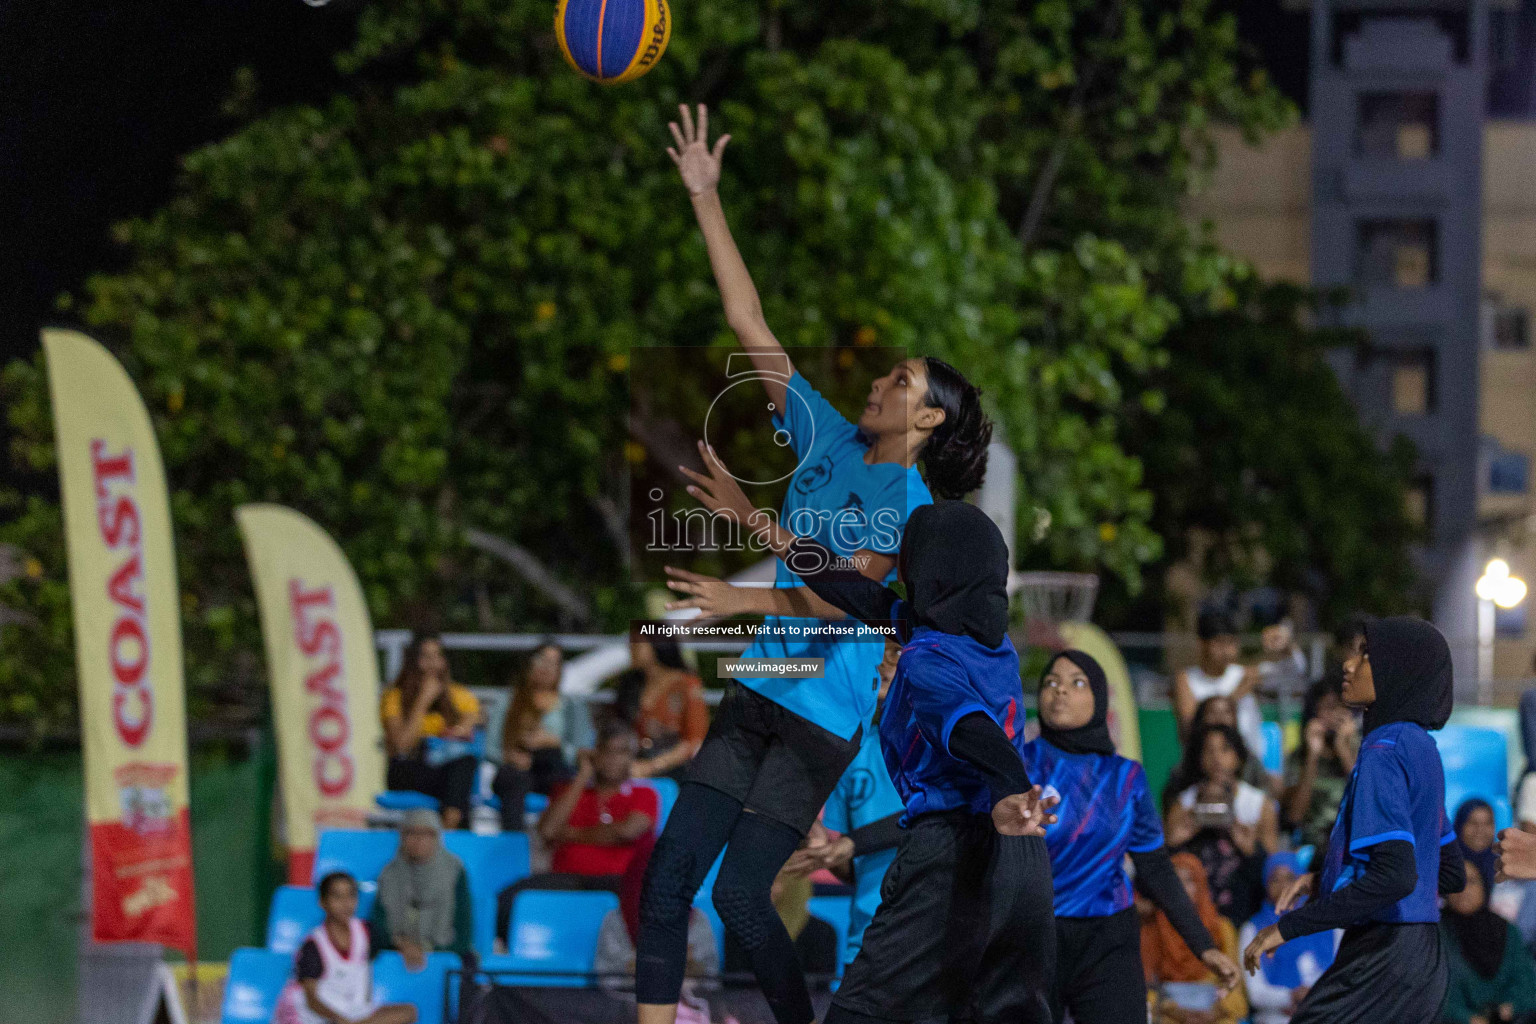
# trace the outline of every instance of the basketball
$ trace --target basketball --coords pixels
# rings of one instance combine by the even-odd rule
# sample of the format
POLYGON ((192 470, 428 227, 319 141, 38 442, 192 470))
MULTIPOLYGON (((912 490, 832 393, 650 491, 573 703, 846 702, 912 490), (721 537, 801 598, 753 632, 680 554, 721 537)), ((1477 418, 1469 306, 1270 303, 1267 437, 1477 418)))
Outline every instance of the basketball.
POLYGON ((558 41, 566 60, 585 77, 606 84, 616 84, 636 79, 654 67, 666 49, 672 31, 667 0, 560 0, 556 12, 555 25, 558 41))

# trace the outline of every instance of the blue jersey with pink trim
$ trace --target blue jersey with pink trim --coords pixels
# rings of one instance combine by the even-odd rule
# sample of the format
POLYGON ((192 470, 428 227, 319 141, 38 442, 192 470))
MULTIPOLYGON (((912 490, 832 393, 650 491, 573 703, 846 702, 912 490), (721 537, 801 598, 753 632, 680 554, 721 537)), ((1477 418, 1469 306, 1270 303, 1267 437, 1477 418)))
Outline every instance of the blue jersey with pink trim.
POLYGON ((1422 726, 1409 722, 1394 722, 1375 729, 1363 739, 1360 752, 1348 782, 1329 841, 1328 852, 1319 884, 1319 893, 1329 893, 1345 886, 1363 873, 1372 846, 1390 840, 1408 841, 1414 848, 1417 883, 1413 893, 1372 917, 1370 921, 1390 923, 1439 922, 1438 875, 1441 847, 1456 838, 1444 812, 1444 773, 1436 742, 1422 726))
POLYGON ((1122 911, 1133 905, 1132 887, 1124 866, 1125 854, 1155 851, 1164 844, 1163 829, 1140 763, 1115 755, 1066 753, 1043 739, 1037 739, 1024 746, 1024 762, 1032 782, 1043 787, 1045 796, 1058 796, 1057 823, 1047 828, 1046 839, 1051 859, 1054 888, 1054 914, 1059 917, 1106 917, 1122 911))
MULTIPOLYGON (((1008 638, 991 650, 972 638, 919 627, 903 648, 880 722, 880 741, 890 776, 905 806, 903 825, 922 813, 962 809, 981 814, 991 813, 991 792, 985 777, 972 765, 949 754, 948 742, 954 726, 964 716, 979 711, 991 716, 1022 753, 1023 698, 1018 655, 1008 638)), ((892 619, 903 618, 904 605, 898 602, 892 619)))

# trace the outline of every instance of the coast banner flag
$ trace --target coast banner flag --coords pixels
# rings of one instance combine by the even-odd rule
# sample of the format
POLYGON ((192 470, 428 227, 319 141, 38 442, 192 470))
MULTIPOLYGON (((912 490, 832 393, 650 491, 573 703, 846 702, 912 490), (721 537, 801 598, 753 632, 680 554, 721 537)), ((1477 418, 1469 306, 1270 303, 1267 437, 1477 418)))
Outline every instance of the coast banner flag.
POLYGON ((273 504, 250 504, 235 512, 258 598, 279 752, 280 780, 287 834, 289 882, 309 885, 319 830, 330 828, 362 828, 383 783, 382 733, 378 710, 379 674, 370 618, 357 577, 343 552, 323 529, 297 511, 273 504))
POLYGON ((91 848, 93 937, 98 941, 146 941, 178 949, 195 961, 196 945, 180 608, 165 471, 148 413, 127 373, 107 350, 83 333, 49 329, 42 334, 55 422, 80 694, 86 807, 91 848))

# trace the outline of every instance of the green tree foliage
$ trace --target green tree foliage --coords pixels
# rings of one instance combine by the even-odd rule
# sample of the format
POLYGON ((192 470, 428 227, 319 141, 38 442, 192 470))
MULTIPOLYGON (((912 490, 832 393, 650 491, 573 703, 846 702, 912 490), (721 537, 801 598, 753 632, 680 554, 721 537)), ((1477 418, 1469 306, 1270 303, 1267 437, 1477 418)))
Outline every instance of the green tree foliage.
POLYGON ((1360 611, 1384 614, 1408 610, 1419 596, 1410 548, 1423 537, 1407 509, 1406 490, 1416 462, 1412 445, 1400 437, 1385 453, 1364 426, 1324 356, 1329 349, 1347 355, 1363 340, 1358 331, 1306 327, 1304 317, 1316 299, 1297 288, 1246 281, 1238 286, 1239 303, 1231 310, 1183 322, 1164 337, 1170 362, 1145 382, 1167 406, 1126 426, 1127 446, 1145 465, 1146 483, 1156 496, 1152 525, 1164 539, 1163 563, 1146 571, 1154 581, 1132 605, 1112 592, 1106 611, 1122 621, 1158 629, 1174 610, 1163 587, 1165 567, 1187 559, 1206 582, 1229 582, 1240 589, 1268 583, 1310 597, 1324 626, 1335 626, 1360 611))
MULTIPOLYGON (((1020 458, 1025 488, 1021 525, 1033 561, 1114 572, 1134 586, 1159 549, 1149 493, 1115 416, 1163 357, 1159 339, 1182 311, 1228 303, 1225 260, 1181 223, 1177 205, 1210 156, 1203 127, 1222 118, 1257 134, 1288 116, 1275 91, 1241 67, 1233 24, 1204 0, 1049 0, 1027 5, 999 0, 678 0, 670 53, 652 74, 623 88, 595 87, 564 66, 553 38, 551 0, 376 0, 362 14, 346 91, 321 106, 273 110, 187 159, 177 195, 163 210, 120 227, 129 269, 91 280, 75 309, 123 360, 155 416, 171 478, 194 700, 254 705, 260 678, 253 601, 231 513, 244 500, 282 501, 306 512, 337 536, 361 575, 376 622, 527 628, 557 622, 612 626, 636 606, 622 575, 625 459, 648 457, 626 432, 624 372, 644 346, 729 346, 703 246, 664 149, 677 102, 707 101, 734 137, 721 191, 774 328, 790 346, 890 346, 948 358, 983 386, 1020 458), (578 598, 562 603, 463 541, 468 529, 517 543, 578 598)), ((31 610, 40 624, 0 634, 0 716, 64 721, 72 701, 65 571, 56 504, 10 494, 0 537, 37 557, 43 571, 0 589, 0 601, 31 610)), ((3 382, 20 465, 48 474, 53 457, 42 365, 38 360, 9 366, 3 382)))

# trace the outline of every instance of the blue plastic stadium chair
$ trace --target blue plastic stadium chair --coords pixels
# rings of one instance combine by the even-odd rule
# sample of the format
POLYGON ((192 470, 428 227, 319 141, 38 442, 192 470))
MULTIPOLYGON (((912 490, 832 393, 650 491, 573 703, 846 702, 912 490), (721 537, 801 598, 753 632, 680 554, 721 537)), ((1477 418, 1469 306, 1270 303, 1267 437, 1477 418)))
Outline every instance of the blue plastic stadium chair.
POLYGON ((293 955, 253 948, 240 948, 231 955, 221 1014, 221 1024, 267 1024, 272 1020, 278 998, 292 971, 293 955))
POLYGON ((380 1003, 410 1003, 417 1008, 417 1024, 440 1024, 444 1021, 445 997, 448 981, 448 971, 461 968, 460 958, 456 954, 439 952, 430 954, 422 972, 409 972, 400 954, 394 950, 379 954, 373 965, 373 984, 375 1000, 380 1003))
POLYGON ((1311 866, 1316 850, 1316 846, 1309 844, 1298 847, 1295 853, 1299 867, 1302 872, 1308 871, 1311 866))
POLYGON ((506 971, 549 972, 566 977, 523 976, 509 983, 555 987, 583 987, 588 985, 601 924, 608 913, 618 907, 618 897, 610 892, 573 892, 528 890, 518 894, 512 910, 508 956, 489 958, 485 961, 485 970, 506 971))
POLYGON ((525 797, 525 814, 541 814, 549 807, 549 798, 546 794, 530 793, 525 797))
POLYGON ((1284 768, 1283 757, 1283 734, 1281 726, 1274 722, 1263 722, 1262 733, 1264 744, 1261 760, 1265 768, 1270 774, 1277 775, 1281 774, 1284 768))
POLYGON ((843 959, 846 953, 852 906, 852 896, 814 896, 810 899, 808 908, 811 915, 829 923, 833 928, 838 940, 839 957, 836 974, 840 976, 845 965, 843 959))
POLYGON ((378 876, 385 866, 394 856, 398 848, 399 837, 397 832, 381 830, 328 830, 322 832, 319 839, 311 881, 316 884, 326 874, 336 871, 344 871, 352 875, 358 882, 361 901, 359 911, 360 916, 365 914, 362 903, 372 906, 378 876))
POLYGON ((463 861, 469 881, 474 923, 474 948, 484 956, 493 952, 497 896, 502 889, 527 876, 530 871, 529 841, 526 834, 509 832, 486 836, 463 831, 453 831, 443 834, 444 846, 463 861))
POLYGON ((292 956, 302 944, 305 938, 323 919, 323 912, 318 901, 318 891, 312 887, 282 885, 274 892, 269 911, 266 935, 266 949, 292 956))
POLYGON ((669 778, 660 777, 644 780, 643 784, 647 785, 657 793, 659 807, 655 832, 659 835, 678 797, 679 787, 677 782, 669 778))
POLYGON ((1508 827, 1510 820, 1507 744, 1504 735, 1497 730, 1471 726, 1449 725, 1435 735, 1445 774, 1447 815, 1452 818, 1460 804, 1470 798, 1478 797, 1488 801, 1495 809, 1496 828, 1508 827))
POLYGON ((410 791, 395 791, 391 790, 379 794, 375 799, 376 805, 382 809, 400 812, 417 809, 440 810, 441 805, 437 799, 426 794, 410 791))

